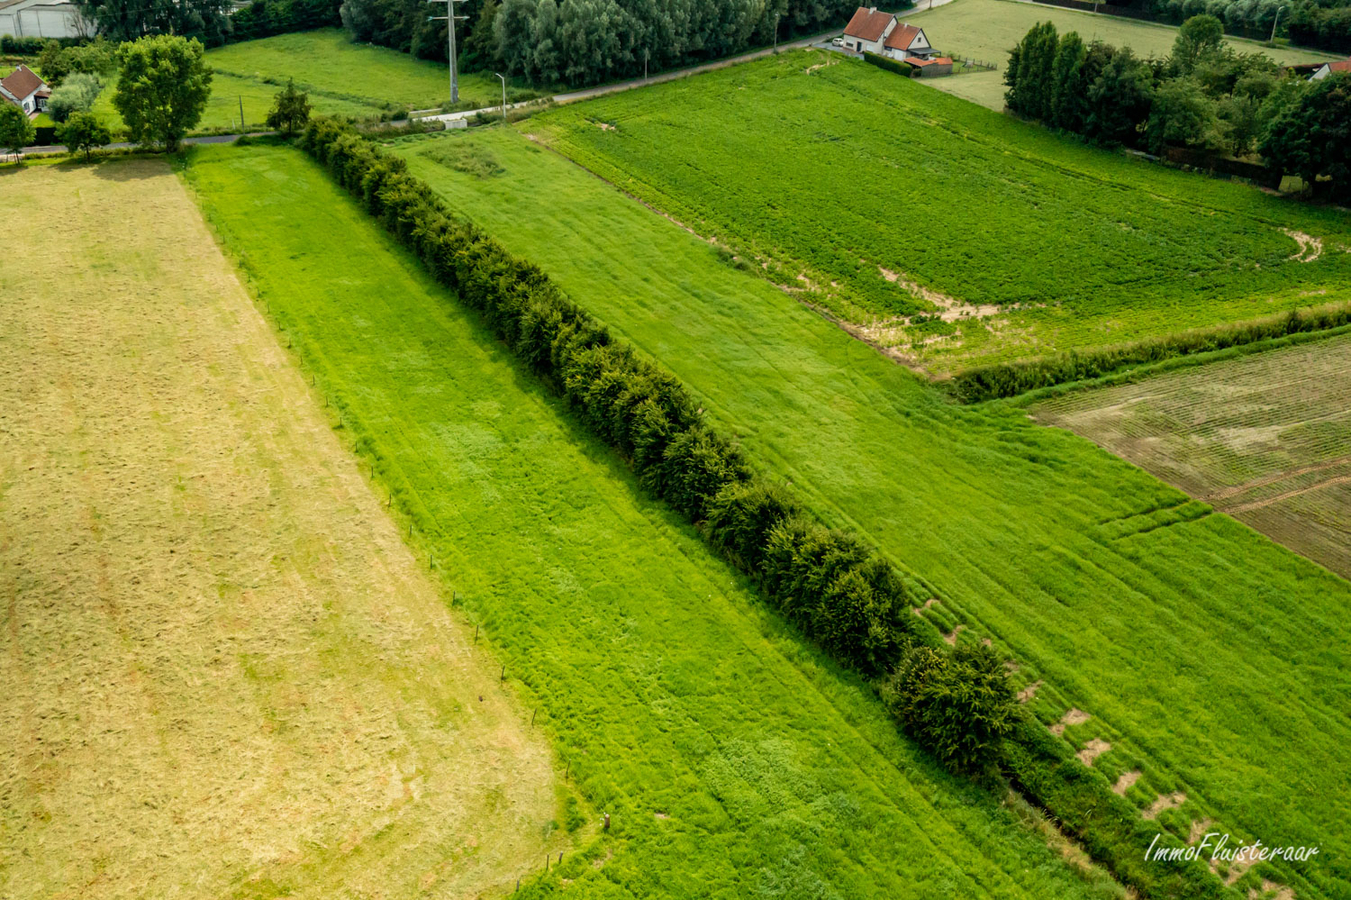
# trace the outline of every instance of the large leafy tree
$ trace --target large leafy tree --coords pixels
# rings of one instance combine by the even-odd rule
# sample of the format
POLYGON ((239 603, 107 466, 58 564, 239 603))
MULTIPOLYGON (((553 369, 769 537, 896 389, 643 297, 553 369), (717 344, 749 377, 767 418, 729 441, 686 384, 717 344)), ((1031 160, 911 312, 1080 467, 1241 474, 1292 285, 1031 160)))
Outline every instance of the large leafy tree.
POLYGON ((176 150, 185 134, 200 121, 209 96, 212 74, 204 60, 204 48, 201 41, 168 35, 155 35, 125 44, 119 49, 120 77, 114 105, 122 117, 133 140, 144 145, 158 144, 169 150, 176 150))
POLYGON ((0 100, 0 147, 11 153, 18 154, 23 148, 32 144, 36 135, 36 129, 24 111, 17 106, 0 100))
POLYGON ((1198 63, 1209 55, 1220 50, 1223 38, 1223 25, 1219 19, 1210 15, 1198 15, 1187 19, 1180 28, 1173 47, 1172 60, 1182 73, 1189 74, 1198 63))
POLYGON ((1351 74, 1336 74, 1310 85, 1278 111, 1267 125, 1259 150, 1269 165, 1299 175, 1310 187, 1316 187, 1321 176, 1330 179, 1329 191, 1340 197, 1351 196, 1351 74))
POLYGON ((1178 78, 1163 82, 1154 93, 1146 130, 1150 152, 1161 153, 1168 144, 1198 148, 1212 148, 1218 144, 1218 119, 1215 101, 1208 97, 1197 82, 1190 78, 1178 78))

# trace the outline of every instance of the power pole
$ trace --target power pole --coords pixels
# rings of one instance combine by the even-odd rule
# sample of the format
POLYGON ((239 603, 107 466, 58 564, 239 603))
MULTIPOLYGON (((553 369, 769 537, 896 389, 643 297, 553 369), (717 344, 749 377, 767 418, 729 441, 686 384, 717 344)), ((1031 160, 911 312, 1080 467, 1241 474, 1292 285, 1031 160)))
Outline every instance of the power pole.
POLYGON ((242 104, 242 95, 239 95, 240 123, 240 129, 242 133, 245 129, 244 114, 242 104))
POLYGON ((505 77, 499 73, 493 73, 499 78, 502 83, 502 106, 503 124, 506 125, 507 119, 506 83, 505 81, 505 77))
POLYGON ((447 21, 448 39, 448 52, 450 99, 452 105, 459 102, 458 87, 457 56, 454 21, 467 19, 467 17, 455 16, 453 12, 453 4, 464 0, 426 0, 430 3, 443 2, 447 4, 447 16, 443 17, 429 16, 428 19, 434 21, 447 21))
POLYGON ((1268 43, 1274 43, 1280 14, 1284 6, 1279 6, 1276 11, 1270 38, 1268 43))

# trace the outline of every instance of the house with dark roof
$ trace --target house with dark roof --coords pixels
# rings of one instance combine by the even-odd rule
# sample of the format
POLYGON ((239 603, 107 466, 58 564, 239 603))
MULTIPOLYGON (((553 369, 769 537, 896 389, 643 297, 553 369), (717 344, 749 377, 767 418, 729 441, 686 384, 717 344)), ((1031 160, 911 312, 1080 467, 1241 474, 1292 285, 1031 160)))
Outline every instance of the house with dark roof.
POLYGON ((1343 72, 1351 72, 1351 58, 1344 60, 1324 63, 1315 70, 1310 77, 1310 80, 1321 80, 1334 73, 1343 72))
POLYGON ((51 92, 46 83, 35 73, 25 65, 20 64, 14 71, 0 80, 0 98, 19 107, 32 118, 45 110, 51 92))
POLYGON ((900 61, 915 58, 926 60, 936 56, 936 52, 930 44, 922 28, 900 22, 894 14, 882 12, 875 7, 867 8, 859 7, 844 30, 843 45, 845 49, 863 53, 871 53, 900 61))

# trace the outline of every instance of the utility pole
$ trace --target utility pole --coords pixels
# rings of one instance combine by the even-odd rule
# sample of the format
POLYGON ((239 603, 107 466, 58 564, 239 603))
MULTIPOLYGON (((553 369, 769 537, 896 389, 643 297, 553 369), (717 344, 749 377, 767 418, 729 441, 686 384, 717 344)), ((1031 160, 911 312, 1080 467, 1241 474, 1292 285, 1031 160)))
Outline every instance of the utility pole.
POLYGON ((773 41, 773 53, 777 55, 777 41, 779 26, 780 14, 776 13, 775 19, 773 41))
POLYGON ((239 95, 240 123, 240 129, 242 133, 245 129, 244 114, 242 104, 242 95, 239 95))
POLYGON ((457 56, 454 20, 463 20, 467 17, 453 15, 453 6, 454 2, 463 2, 463 0, 426 0, 430 3, 443 2, 447 4, 447 16, 443 17, 429 16, 427 20, 438 21, 447 21, 448 39, 448 52, 450 99, 452 105, 459 102, 458 87, 457 56))
POLYGON ((502 106, 503 124, 505 125, 507 121, 507 113, 506 86, 505 77, 499 73, 493 73, 499 78, 502 84, 502 106))
POLYGON ((1283 6, 1279 6, 1276 11, 1271 33, 1269 40, 1269 43, 1274 43, 1280 14, 1285 7, 1283 6))

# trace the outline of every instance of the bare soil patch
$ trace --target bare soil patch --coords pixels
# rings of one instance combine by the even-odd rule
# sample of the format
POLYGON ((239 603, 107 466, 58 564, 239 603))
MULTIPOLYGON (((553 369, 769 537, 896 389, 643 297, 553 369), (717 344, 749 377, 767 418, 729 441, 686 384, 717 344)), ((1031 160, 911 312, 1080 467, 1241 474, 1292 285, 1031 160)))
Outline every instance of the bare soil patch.
POLYGON ((1078 751, 1077 756, 1082 763, 1087 766, 1092 766, 1097 757, 1107 752, 1111 749, 1111 744, 1108 742, 1099 738, 1092 738, 1083 748, 1078 751))
POLYGON ((0 208, 30 211, 42 226, 11 229, 0 269, 0 541, 0 834, 0 895, 7 897, 328 896, 468 896, 504 890, 551 849, 546 825, 556 814, 550 749, 500 684, 485 647, 448 609, 327 421, 322 409, 217 250, 179 181, 163 160, 131 160, 90 167, 36 167, 0 175, 0 208))
POLYGON ((1143 818, 1149 820, 1155 819, 1164 811, 1175 808, 1186 802, 1187 796, 1185 792, 1180 791, 1169 794, 1160 794, 1151 806, 1142 813, 1143 818))

